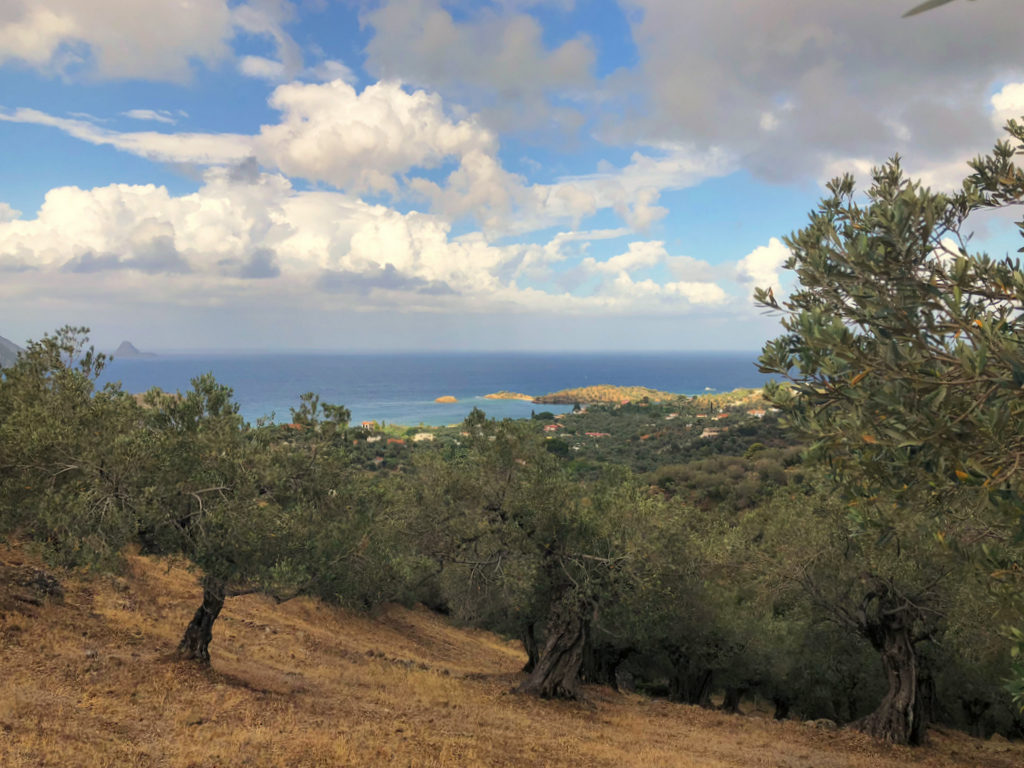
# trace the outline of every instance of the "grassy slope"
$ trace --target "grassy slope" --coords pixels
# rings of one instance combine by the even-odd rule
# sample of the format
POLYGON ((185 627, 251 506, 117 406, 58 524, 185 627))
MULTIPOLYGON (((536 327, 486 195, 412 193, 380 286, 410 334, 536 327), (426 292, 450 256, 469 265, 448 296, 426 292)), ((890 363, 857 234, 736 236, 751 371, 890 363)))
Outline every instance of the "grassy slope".
MULTIPOLYGON (((956 733, 933 733, 931 746, 917 750, 881 747, 854 733, 820 731, 797 722, 776 723, 757 716, 738 717, 590 687, 586 704, 547 702, 509 694, 524 658, 518 646, 484 632, 454 628, 426 610, 389 609, 374 618, 349 614, 304 598, 278 605, 258 595, 230 599, 215 629, 212 670, 176 662, 170 654, 199 597, 194 576, 175 564, 132 557, 126 579, 69 580, 64 601, 23 602, 26 590, 11 583, 11 567, 0 568, 0 766, 376 766, 778 766, 805 767, 987 766, 1003 768, 1024 765, 1024 746, 978 742, 956 733)), ((27 568, 35 563, 17 549, 0 550, 0 563, 27 568)))

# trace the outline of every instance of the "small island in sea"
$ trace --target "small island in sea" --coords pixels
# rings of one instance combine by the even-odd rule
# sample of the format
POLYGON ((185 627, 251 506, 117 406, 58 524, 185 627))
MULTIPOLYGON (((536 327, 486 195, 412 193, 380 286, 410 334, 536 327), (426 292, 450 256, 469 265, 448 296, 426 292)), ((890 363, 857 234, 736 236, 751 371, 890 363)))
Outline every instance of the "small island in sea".
POLYGON ((454 403, 458 402, 457 398, 450 395, 446 395, 435 398, 435 402, 440 403, 454 403))
POLYGON ((114 353, 114 357, 119 358, 150 358, 157 356, 152 353, 141 352, 128 340, 122 342, 114 353))
POLYGON ((685 396, 678 394, 637 386, 596 385, 577 388, 567 389, 537 397, 532 401, 541 404, 614 404, 626 402, 637 402, 645 400, 649 402, 663 402, 672 401, 685 396))
POLYGON ((0 337, 0 368, 13 366, 17 361, 19 354, 24 351, 21 347, 5 338, 0 337))
POLYGON ((502 390, 498 392, 485 395, 484 398, 494 400, 521 400, 531 402, 535 402, 535 398, 533 396, 521 393, 502 390))

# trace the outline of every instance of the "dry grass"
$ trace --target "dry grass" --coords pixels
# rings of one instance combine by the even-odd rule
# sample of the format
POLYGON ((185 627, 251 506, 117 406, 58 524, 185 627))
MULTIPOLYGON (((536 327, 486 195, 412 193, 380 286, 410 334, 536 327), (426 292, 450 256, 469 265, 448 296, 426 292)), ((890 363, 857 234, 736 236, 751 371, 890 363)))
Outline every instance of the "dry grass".
POLYGON ((587 704, 546 702, 509 694, 524 658, 518 646, 483 632, 453 628, 429 611, 389 608, 376 617, 352 615, 304 598, 280 605, 254 595, 230 600, 215 628, 211 670, 176 661, 171 653, 200 597, 194 576, 176 564, 132 556, 128 577, 69 581, 64 600, 42 600, 35 606, 9 574, 34 562, 18 550, 0 550, 0 657, 0 765, 9 768, 28 766, 377 766, 779 766, 804 767, 987 766, 1005 768, 1024 765, 1024 747, 975 741, 957 733, 933 733, 931 746, 916 750, 881 747, 855 733, 820 731, 796 722, 779 723, 756 716, 738 717, 589 687, 587 704))

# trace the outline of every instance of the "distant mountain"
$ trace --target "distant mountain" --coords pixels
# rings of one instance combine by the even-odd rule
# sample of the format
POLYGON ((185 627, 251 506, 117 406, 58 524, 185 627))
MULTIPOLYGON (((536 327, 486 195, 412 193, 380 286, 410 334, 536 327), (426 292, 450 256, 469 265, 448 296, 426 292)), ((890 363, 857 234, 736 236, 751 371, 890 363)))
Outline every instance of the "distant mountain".
POLYGON ((22 348, 5 338, 0 337, 0 368, 13 366, 16 362, 19 354, 24 351, 22 348))
POLYGON ((156 355, 152 353, 146 353, 140 352, 130 341, 123 341, 114 353, 114 357, 123 359, 128 358, 132 358, 155 357, 156 355))

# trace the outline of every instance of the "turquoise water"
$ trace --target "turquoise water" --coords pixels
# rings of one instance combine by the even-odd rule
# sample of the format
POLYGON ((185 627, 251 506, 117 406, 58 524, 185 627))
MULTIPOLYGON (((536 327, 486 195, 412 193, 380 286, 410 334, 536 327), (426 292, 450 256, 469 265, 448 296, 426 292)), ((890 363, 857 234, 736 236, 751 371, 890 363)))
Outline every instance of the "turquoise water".
POLYGON ((503 389, 537 396, 566 388, 604 384, 646 387, 687 394, 761 386, 767 378, 757 372, 754 353, 572 354, 443 353, 419 354, 307 354, 179 355, 113 360, 104 373, 103 381, 120 381, 125 390, 138 393, 155 386, 168 391, 188 389, 192 378, 211 371, 220 383, 232 387, 244 417, 250 421, 271 415, 276 421, 290 421, 289 407, 297 407, 300 393, 316 391, 323 401, 348 406, 354 423, 372 420, 403 425, 441 425, 459 422, 476 406, 494 418, 527 418, 532 410, 565 411, 568 406, 540 406, 521 401, 485 400, 483 396, 503 389), (434 398, 449 395, 458 398, 458 403, 440 404, 434 398))

